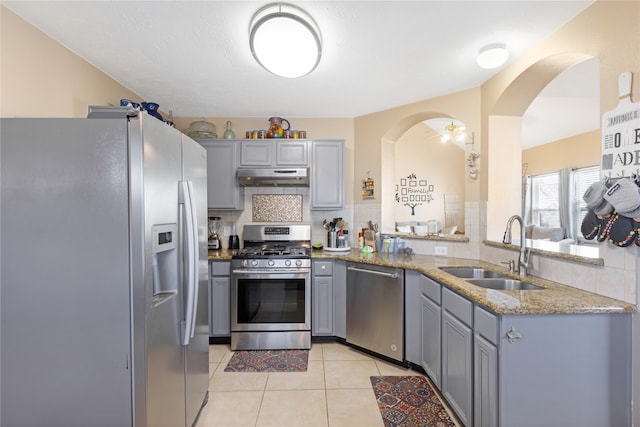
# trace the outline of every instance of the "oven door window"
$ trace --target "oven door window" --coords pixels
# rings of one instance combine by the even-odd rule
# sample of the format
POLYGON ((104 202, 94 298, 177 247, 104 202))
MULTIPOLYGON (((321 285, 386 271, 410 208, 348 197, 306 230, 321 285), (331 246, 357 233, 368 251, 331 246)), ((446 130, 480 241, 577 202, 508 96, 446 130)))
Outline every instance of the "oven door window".
POLYGON ((286 279, 282 278, 266 279, 244 279, 238 278, 237 321, 240 324, 269 323, 305 323, 305 279, 286 279))

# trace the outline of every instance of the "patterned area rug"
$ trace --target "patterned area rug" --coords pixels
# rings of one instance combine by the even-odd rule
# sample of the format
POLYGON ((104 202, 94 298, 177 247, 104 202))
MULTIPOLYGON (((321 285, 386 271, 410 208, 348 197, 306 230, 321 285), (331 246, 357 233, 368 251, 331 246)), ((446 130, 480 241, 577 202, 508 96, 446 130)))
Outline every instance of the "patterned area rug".
POLYGON ((224 372, 303 372, 307 371, 309 350, 252 350, 250 351, 235 351, 224 372))
POLYGON ((448 427, 455 425, 441 402, 428 383, 426 378, 419 376, 372 376, 370 378, 385 427, 425 427, 429 426, 448 427))

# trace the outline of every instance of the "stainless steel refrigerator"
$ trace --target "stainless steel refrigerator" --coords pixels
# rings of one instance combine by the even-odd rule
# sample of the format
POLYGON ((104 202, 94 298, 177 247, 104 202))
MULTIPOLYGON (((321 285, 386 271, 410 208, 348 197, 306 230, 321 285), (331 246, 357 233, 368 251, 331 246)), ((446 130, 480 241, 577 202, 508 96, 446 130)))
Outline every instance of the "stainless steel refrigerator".
POLYGON ((206 151, 199 144, 152 116, 122 107, 91 108, 88 119, 0 119, 1 194, 0 215, 0 322, 0 423, 2 427, 24 426, 171 426, 192 426, 208 398, 208 363, 206 151))

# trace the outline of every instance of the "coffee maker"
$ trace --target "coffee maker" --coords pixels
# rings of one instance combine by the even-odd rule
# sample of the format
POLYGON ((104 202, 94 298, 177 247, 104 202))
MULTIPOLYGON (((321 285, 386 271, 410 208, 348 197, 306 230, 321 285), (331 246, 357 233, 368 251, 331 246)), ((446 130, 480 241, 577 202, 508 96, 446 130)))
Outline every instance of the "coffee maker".
POLYGON ((222 232, 223 226, 221 219, 221 217, 214 217, 208 217, 208 229, 209 233, 208 238, 208 250, 218 250, 222 248, 221 241, 220 237, 222 232))

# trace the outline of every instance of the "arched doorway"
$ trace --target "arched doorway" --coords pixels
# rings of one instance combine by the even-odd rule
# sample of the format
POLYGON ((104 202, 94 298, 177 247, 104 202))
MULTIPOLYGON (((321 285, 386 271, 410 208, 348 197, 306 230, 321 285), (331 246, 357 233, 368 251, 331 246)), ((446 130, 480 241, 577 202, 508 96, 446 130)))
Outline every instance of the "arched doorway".
POLYGON ((593 59, 591 55, 580 53, 562 53, 545 58, 533 64, 516 77, 506 88, 495 104, 488 117, 487 130, 486 158, 488 162, 487 178, 487 228, 486 235, 488 240, 500 241, 508 218, 514 214, 522 214, 522 181, 523 177, 522 164, 522 119, 523 115, 537 96, 551 81, 570 68, 585 61, 593 59))
POLYGON ((384 134, 381 143, 381 179, 380 192, 382 200, 381 207, 381 231, 389 233, 395 231, 395 224, 402 215, 404 220, 421 221, 435 219, 445 224, 444 196, 447 191, 449 195, 455 193, 459 202, 459 213, 460 229, 464 229, 464 201, 465 197, 464 170, 465 143, 462 141, 462 149, 448 147, 449 151, 458 151, 458 155, 449 153, 445 159, 443 149, 447 149, 440 141, 440 135, 423 123, 436 119, 457 120, 449 114, 440 112, 421 112, 409 116, 401 120, 384 134), (400 194, 399 183, 399 175, 408 171, 417 172, 416 182, 427 183, 429 178, 439 183, 428 202, 422 201, 417 208, 411 202, 405 203, 404 198, 412 197, 400 194), (451 181, 457 181, 455 185, 442 181, 448 179, 443 174, 451 172, 451 181), (442 162, 428 164, 439 156, 443 157, 442 162), (407 206, 407 214, 403 215, 398 209, 407 206), (433 144, 431 152, 425 152, 429 144, 433 144), (413 152, 407 155, 407 149, 413 152), (446 170, 447 164, 450 170, 446 170))

